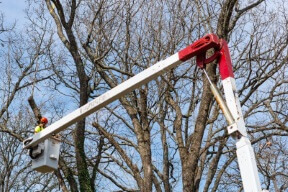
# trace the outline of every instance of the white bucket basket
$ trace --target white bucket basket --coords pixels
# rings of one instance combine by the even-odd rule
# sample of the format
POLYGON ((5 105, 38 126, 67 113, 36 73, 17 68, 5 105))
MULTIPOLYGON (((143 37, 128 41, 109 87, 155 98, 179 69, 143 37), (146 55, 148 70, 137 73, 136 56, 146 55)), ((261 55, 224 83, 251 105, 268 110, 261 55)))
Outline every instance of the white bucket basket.
POLYGON ((33 169, 39 172, 44 173, 51 172, 57 169, 58 167, 59 156, 60 152, 60 148, 61 140, 57 138, 52 137, 48 139, 47 139, 42 143, 40 143, 37 147, 41 149, 36 149, 42 151, 40 155, 37 158, 33 159, 32 160, 32 169, 33 169))

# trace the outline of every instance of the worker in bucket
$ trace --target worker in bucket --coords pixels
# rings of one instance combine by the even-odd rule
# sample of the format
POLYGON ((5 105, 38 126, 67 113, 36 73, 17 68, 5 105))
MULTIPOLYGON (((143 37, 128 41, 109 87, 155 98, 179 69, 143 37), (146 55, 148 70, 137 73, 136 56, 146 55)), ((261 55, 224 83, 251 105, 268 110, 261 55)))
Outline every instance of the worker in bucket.
POLYGON ((34 133, 38 133, 43 130, 48 122, 48 119, 44 117, 43 116, 40 120, 40 121, 39 125, 35 127, 34 132, 34 133))

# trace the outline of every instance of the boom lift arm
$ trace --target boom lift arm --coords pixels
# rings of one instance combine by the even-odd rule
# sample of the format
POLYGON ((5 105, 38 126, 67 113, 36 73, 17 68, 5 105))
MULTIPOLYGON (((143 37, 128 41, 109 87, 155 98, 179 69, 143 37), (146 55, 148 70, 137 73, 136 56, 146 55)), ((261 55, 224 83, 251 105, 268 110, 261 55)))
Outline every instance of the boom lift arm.
POLYGON ((117 86, 79 108, 52 124, 42 131, 34 135, 29 141, 24 143, 24 149, 30 149, 42 142, 80 120, 121 97, 140 86, 152 80, 160 75, 195 56, 196 56, 197 66, 203 70, 211 84, 211 89, 228 123, 228 133, 232 135, 236 140, 236 151, 245 192, 261 192, 261 189, 255 157, 251 144, 248 138, 240 104, 236 89, 235 81, 228 46, 226 41, 218 38, 215 34, 208 34, 187 47, 164 60, 157 63, 117 86), (215 60, 219 60, 219 69, 222 81, 227 105, 223 100, 220 93, 214 84, 210 80, 205 70, 205 65, 215 60), (206 59, 206 52, 212 48, 214 49, 214 54, 210 57, 206 59))

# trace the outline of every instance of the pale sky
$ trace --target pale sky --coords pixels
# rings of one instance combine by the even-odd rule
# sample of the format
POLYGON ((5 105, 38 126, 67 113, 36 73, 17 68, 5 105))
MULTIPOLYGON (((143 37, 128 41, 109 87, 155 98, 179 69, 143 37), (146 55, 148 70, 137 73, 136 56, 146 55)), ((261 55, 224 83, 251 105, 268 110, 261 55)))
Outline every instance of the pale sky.
POLYGON ((5 22, 12 23, 16 21, 17 21, 18 25, 19 24, 25 21, 25 15, 24 10, 26 6, 25 4, 25 0, 0 0, 0 10, 3 14, 4 13, 5 18, 5 22))

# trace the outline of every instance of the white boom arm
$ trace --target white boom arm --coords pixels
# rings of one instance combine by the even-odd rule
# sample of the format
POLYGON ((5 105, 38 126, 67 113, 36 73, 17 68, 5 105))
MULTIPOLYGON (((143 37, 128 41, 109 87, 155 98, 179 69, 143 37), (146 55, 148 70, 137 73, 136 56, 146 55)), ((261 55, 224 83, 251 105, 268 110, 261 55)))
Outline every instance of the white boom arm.
POLYGON ((171 56, 164 60, 157 63, 124 82, 91 101, 62 118, 46 128, 42 131, 34 135, 31 142, 24 145, 24 149, 28 149, 34 146, 48 138, 52 135, 57 133, 65 129, 71 125, 82 119, 126 94, 140 86, 150 81, 156 77, 162 74, 183 62, 199 54, 204 53, 209 49, 217 46, 218 37, 216 35, 208 34, 187 47, 183 49, 171 56))
POLYGON ((105 106, 140 86, 150 81, 156 77, 164 73, 170 69, 178 65, 184 61, 179 60, 178 52, 164 60, 157 63, 136 75, 124 82, 91 101, 79 108, 49 126, 40 132, 33 135, 33 140, 28 144, 23 147, 27 149, 37 145, 38 143, 42 142, 53 134, 55 134, 65 129, 71 125, 82 119, 105 106))
MULTIPOLYGON (((257 168, 255 156, 252 146, 248 138, 244 120, 243 118, 242 111, 236 87, 230 55, 227 43, 225 40, 222 40, 221 56, 219 58, 219 67, 227 105, 233 117, 234 121, 233 127, 235 127, 239 134, 236 138, 236 151, 241 175, 243 183, 243 187, 245 192, 262 192, 261 188, 260 181, 257 168)), ((228 127, 228 134, 230 129, 232 127, 228 127)))
MULTIPOLYGON (((242 135, 240 138, 236 138, 236 152, 241 175, 243 183, 243 187, 245 192, 262 192, 261 188, 260 181, 257 168, 255 156, 252 146, 247 136, 248 135, 242 135)), ((236 88, 235 80, 232 76, 222 80, 226 101, 228 106, 234 119, 235 119, 235 124, 238 130, 245 130, 245 133, 247 134, 245 125, 239 100, 236 88)))

